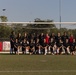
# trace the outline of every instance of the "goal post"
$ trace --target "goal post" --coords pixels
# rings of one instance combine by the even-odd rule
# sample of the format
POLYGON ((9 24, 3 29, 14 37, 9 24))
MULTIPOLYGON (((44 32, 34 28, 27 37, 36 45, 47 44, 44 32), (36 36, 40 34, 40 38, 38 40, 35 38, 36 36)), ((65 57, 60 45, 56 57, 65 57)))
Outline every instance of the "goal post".
POLYGON ((72 25, 76 24, 76 22, 0 22, 0 24, 62 24, 69 25, 67 24, 72 25))
POLYGON ((3 25, 8 26, 14 28, 17 26, 20 26, 21 28, 32 29, 37 29, 37 30, 39 29, 42 30, 40 29, 45 30, 43 29, 47 30, 45 29, 51 29, 58 28, 59 30, 61 24, 61 28, 65 28, 69 29, 67 28, 74 29, 72 28, 76 29, 76 25, 75 27, 76 23, 76 22, 0 22, 0 25, 3 25), (29 27, 29 25, 33 26, 31 25, 36 25, 39 27, 29 27), (54 25, 54 27, 49 27, 50 24, 51 26, 54 25), (37 25, 42 25, 42 27, 40 27, 37 25), (46 25, 46 27, 43 26, 46 25), (70 26, 70 27, 69 28, 69 26, 70 26))

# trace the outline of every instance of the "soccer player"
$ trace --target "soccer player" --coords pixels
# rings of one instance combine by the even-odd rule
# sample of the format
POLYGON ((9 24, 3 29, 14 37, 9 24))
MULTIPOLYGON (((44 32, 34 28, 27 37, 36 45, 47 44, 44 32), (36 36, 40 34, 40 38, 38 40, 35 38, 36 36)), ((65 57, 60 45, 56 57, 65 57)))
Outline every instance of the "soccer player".
POLYGON ((30 55, 33 54, 35 54, 35 43, 33 39, 32 38, 30 44, 29 42, 30 50, 30 55))
POLYGON ((49 48, 48 46, 49 53, 54 54, 53 51, 53 49, 55 42, 53 38, 50 38, 49 43, 49 48))
POLYGON ((72 35, 74 34, 70 34, 69 41, 70 44, 73 43, 74 36, 72 35))
POLYGON ((19 32, 17 37, 19 45, 18 46, 18 53, 19 55, 19 51, 21 50, 22 41, 22 39, 21 32, 20 34, 19 32))
POLYGON ((40 45, 43 45, 45 36, 44 37, 44 33, 42 33, 39 35, 39 39, 40 45))
POLYGON ((71 51, 71 55, 75 55, 76 49, 76 39, 73 39, 73 41, 70 45, 71 51))
POLYGON ((57 53, 57 45, 55 41, 53 48, 53 55, 56 55, 57 53))
POLYGON ((28 43, 26 39, 24 39, 22 43, 22 52, 23 54, 27 53, 25 54, 29 53, 29 50, 27 50, 28 48, 28 43))
POLYGON ((37 39, 35 43, 35 53, 37 54, 41 54, 41 46, 39 42, 39 39, 37 39))
POLYGON ((63 43, 61 39, 60 39, 58 44, 57 42, 57 54, 63 54, 63 49, 62 51, 63 43))
POLYGON ((58 31, 58 33, 56 37, 56 43, 59 43, 60 38, 61 40, 61 35, 58 31))
POLYGON ((55 43, 56 41, 56 36, 54 32, 53 32, 50 37, 51 39, 52 37, 55 43))
POLYGON ((14 50, 14 46, 15 38, 15 33, 16 32, 12 31, 10 37, 10 43, 11 45, 10 54, 13 54, 14 50))
POLYGON ((28 36, 26 32, 25 32, 23 37, 22 38, 23 41, 25 39, 28 40, 28 36))
POLYGON ((67 38, 68 40, 69 38, 66 32, 64 32, 63 36, 62 34, 62 39, 63 43, 65 43, 67 38))
POLYGON ((66 54, 70 54, 70 46, 69 39, 66 39, 66 42, 64 44, 66 54))
POLYGON ((19 50, 18 52, 19 48, 19 45, 17 37, 14 44, 14 48, 15 54, 18 54, 19 56, 19 50))
POLYGON ((49 37, 48 32, 45 37, 46 44, 48 45, 49 43, 50 35, 49 37))
POLYGON ((44 39, 44 42, 42 44, 42 54, 46 55, 48 51, 47 46, 46 39, 44 39))

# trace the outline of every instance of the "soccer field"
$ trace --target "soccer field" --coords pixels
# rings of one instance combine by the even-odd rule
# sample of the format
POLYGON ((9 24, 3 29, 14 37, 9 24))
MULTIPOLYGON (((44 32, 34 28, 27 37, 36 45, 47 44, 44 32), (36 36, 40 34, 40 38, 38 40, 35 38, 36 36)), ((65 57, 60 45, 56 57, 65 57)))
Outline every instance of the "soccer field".
POLYGON ((1 54, 0 57, 0 75, 75 75, 76 73, 76 56, 68 55, 53 55, 55 56, 51 55, 45 55, 47 56, 43 55, 13 55, 5 54, 1 54))

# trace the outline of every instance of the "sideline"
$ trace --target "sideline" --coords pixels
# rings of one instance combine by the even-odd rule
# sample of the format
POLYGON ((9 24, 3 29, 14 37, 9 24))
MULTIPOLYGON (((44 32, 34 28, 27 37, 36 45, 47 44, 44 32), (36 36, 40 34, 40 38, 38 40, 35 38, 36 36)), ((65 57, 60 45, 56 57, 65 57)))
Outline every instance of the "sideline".
POLYGON ((62 72, 68 73, 66 72, 72 73, 70 72, 76 73, 76 70, 28 70, 26 71, 0 71, 0 73, 64 73, 62 72))

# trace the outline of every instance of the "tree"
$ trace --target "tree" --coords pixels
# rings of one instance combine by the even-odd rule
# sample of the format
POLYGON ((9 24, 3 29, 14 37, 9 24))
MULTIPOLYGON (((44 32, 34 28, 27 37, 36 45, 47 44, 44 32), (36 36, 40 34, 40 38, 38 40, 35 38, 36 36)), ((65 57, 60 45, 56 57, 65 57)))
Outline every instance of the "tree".
POLYGON ((7 22, 8 20, 6 16, 0 16, 1 22, 7 22))
POLYGON ((20 24, 11 24, 12 30, 14 30, 16 32, 22 32, 23 24, 19 23, 20 24))
POLYGON ((0 38, 9 38, 9 36, 12 30, 9 26, 5 26, 1 25, 0 28, 0 38))
POLYGON ((44 22, 44 24, 28 24, 26 27, 32 30, 29 31, 32 33, 36 32, 34 33, 39 33, 44 32, 45 33, 50 32, 50 29, 56 28, 55 24, 45 24, 47 21, 48 23, 51 22, 53 23, 53 20, 48 20, 50 19, 44 20, 39 19, 41 18, 37 18, 33 21, 36 22, 44 22))

